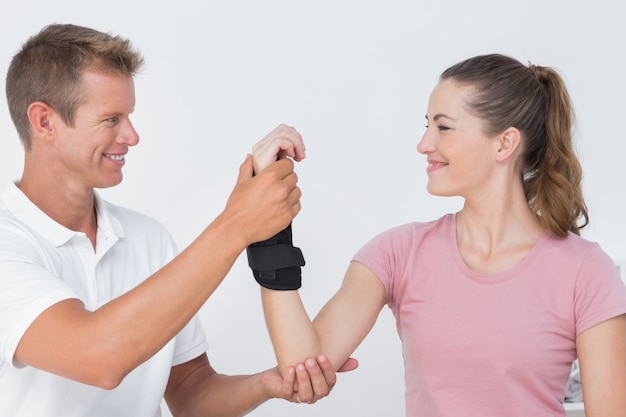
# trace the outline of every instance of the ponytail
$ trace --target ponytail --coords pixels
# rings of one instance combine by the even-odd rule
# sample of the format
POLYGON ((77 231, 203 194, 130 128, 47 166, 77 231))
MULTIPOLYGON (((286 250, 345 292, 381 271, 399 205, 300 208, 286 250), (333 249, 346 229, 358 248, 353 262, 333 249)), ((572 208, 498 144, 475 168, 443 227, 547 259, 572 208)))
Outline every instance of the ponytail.
POLYGON ((579 235, 581 229, 587 225, 589 220, 587 208, 583 197, 581 184, 582 176, 582 169, 573 149, 572 130, 574 115, 569 95, 562 79, 553 69, 531 65, 530 69, 543 89, 547 97, 547 107, 545 123, 545 147, 542 158, 526 154, 525 166, 535 168, 525 176, 524 189, 531 208, 538 214, 541 222, 559 236, 565 236, 568 231, 579 235))

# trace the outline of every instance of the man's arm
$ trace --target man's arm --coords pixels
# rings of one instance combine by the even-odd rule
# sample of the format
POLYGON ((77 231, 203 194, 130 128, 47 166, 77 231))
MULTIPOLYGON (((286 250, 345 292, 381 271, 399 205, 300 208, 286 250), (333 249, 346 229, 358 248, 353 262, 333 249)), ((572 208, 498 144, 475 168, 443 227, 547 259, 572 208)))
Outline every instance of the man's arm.
POLYGON ((149 358, 177 334, 194 315, 222 281, 239 255, 250 243, 267 238, 285 227, 300 210, 300 194, 292 161, 286 159, 261 175, 253 176, 252 160, 249 156, 240 168, 239 178, 223 212, 203 231, 197 239, 176 258, 137 287, 93 312, 87 310, 79 300, 73 299, 57 303, 39 315, 24 334, 16 350, 15 359, 22 363, 75 380, 109 389, 116 387, 129 372, 149 358))
POLYGON ((202 355, 186 363, 173 367, 165 394, 165 399, 174 417, 233 417, 245 415, 267 400, 273 398, 281 398, 294 402, 302 402, 313 403, 328 394, 336 382, 335 374, 328 360, 324 357, 319 357, 317 361, 310 359, 287 370, 284 379, 276 368, 252 375, 239 375, 231 376, 219 374, 212 368, 206 355, 202 355), (301 388, 298 392, 293 390, 294 382, 301 388), (312 389, 309 383, 309 377, 314 385, 312 389))

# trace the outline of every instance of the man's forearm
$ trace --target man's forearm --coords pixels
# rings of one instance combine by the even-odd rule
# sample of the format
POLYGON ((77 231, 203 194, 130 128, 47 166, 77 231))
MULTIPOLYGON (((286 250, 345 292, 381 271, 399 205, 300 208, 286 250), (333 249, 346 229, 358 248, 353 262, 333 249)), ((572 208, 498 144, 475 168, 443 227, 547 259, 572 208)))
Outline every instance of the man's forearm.
POLYGON ((237 417, 244 416, 269 399, 270 395, 265 391, 261 382, 262 374, 231 376, 214 373, 210 375, 205 375, 186 382, 179 390, 182 396, 178 401, 170 396, 168 400, 168 405, 174 417, 237 417))

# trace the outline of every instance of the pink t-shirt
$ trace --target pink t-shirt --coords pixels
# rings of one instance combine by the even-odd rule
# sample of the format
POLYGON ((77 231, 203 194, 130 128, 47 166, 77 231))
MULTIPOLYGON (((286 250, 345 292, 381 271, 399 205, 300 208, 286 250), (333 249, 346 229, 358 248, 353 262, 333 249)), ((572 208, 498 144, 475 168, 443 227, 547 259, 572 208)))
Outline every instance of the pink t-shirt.
POLYGON ((403 225, 382 233, 363 247, 354 257, 375 273, 385 286, 388 304, 395 317, 404 357, 407 417, 507 416, 566 416, 562 403, 571 365, 576 356, 575 341, 578 334, 603 321, 626 312, 626 286, 621 282, 614 263, 598 245, 572 234, 562 239, 546 232, 523 260, 513 269, 497 275, 484 275, 473 272, 463 263, 456 241, 455 215, 449 214, 436 221, 403 225))

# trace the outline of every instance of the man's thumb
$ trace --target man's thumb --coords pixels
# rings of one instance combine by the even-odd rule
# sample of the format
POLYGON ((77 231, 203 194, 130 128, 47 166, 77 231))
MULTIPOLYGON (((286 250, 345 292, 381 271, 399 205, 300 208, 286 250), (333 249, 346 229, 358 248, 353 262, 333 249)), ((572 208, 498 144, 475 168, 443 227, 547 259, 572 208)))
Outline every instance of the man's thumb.
POLYGON ((239 172, 239 176, 237 182, 242 183, 252 178, 253 174, 254 167, 253 166, 252 155, 248 154, 244 162, 240 165, 239 172))

